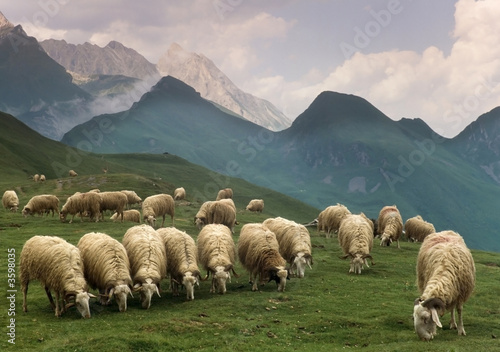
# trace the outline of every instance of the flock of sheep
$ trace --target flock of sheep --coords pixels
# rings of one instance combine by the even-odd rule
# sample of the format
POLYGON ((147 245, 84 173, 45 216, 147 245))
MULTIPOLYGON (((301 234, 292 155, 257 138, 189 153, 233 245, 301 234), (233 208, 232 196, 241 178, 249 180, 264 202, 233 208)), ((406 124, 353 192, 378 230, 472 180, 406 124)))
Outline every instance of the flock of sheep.
MULTIPOLYGON (((89 292, 88 287, 98 290, 101 304, 106 305, 115 299, 121 312, 127 310, 127 297, 139 292, 142 308, 149 309, 153 294, 160 296, 160 282, 168 276, 173 295, 179 295, 179 285, 185 288, 187 300, 194 300, 194 288, 212 275, 210 292, 224 294, 232 275, 238 277, 234 269, 237 258, 250 275, 253 292, 266 282, 275 281, 280 292, 284 291, 290 275, 303 278, 306 267, 313 264, 309 231, 305 226, 281 217, 270 218, 262 222, 242 225, 237 245, 233 239, 236 211, 231 188, 221 190, 215 201, 208 201, 202 204, 194 219, 194 223, 200 231, 196 241, 188 234, 174 227, 175 200, 185 199, 185 189, 177 188, 173 197, 165 193, 148 197, 143 201, 132 191, 110 192, 91 191, 70 196, 60 211, 57 197, 50 195, 33 196, 22 210, 23 216, 59 212, 61 221, 65 221, 68 215, 86 217, 98 222, 105 210, 115 211, 111 219, 146 223, 129 228, 120 242, 103 233, 87 233, 75 247, 59 237, 34 236, 25 243, 20 258, 20 278, 23 295, 23 310, 27 311, 26 297, 29 281, 37 279, 44 287, 57 316, 74 304, 83 317, 90 318, 89 299, 97 297, 89 292), (129 204, 142 203, 142 217, 138 210, 124 210, 129 204), (163 228, 166 214, 171 216, 172 227, 163 228), (163 221, 156 231, 156 221, 161 216, 163 221), (201 276, 200 267, 208 274, 201 276), (55 304, 50 292, 55 291, 55 304)), ((342 259, 350 259, 349 273, 361 274, 363 267, 368 265, 375 237, 380 238, 380 245, 388 246, 395 241, 399 247, 399 241, 404 233, 409 240, 422 242, 417 259, 417 284, 421 295, 414 303, 414 319, 415 331, 422 340, 431 340, 435 335, 437 326, 442 327, 439 317, 451 310, 451 328, 456 328, 459 335, 465 335, 462 316, 463 305, 472 293, 475 283, 475 267, 471 254, 460 235, 452 231, 436 232, 435 227, 418 216, 409 219, 404 223, 396 206, 384 206, 376 220, 370 219, 363 214, 352 214, 344 205, 336 204, 322 210, 315 221, 318 231, 325 232, 328 239, 335 232, 343 254, 342 259), (458 313, 458 324, 455 318, 455 309, 458 313)), ((19 201, 14 191, 5 191, 2 201, 6 209, 17 212, 19 201)), ((248 203, 247 210, 263 212, 264 200, 256 199, 248 203)))
POLYGON ((337 232, 339 244, 344 254, 343 259, 351 258, 349 273, 360 274, 365 264, 368 268, 367 258, 372 259, 370 252, 373 247, 374 237, 380 237, 380 245, 388 246, 395 241, 400 249, 399 241, 404 232, 409 241, 415 241, 422 242, 417 258, 416 268, 417 276, 417 285, 421 295, 414 301, 414 322, 415 330, 420 339, 428 341, 434 338, 437 326, 442 327, 439 317, 447 311, 451 311, 451 317, 450 328, 457 329, 459 335, 465 335, 462 316, 463 305, 471 295, 475 285, 475 266, 472 256, 463 239, 457 232, 448 231, 437 232, 432 224, 425 221, 419 215, 409 219, 404 224, 399 211, 396 206, 385 206, 380 210, 378 218, 374 220, 370 219, 363 214, 352 214, 344 205, 338 204, 328 207, 320 213, 316 220, 318 230, 326 232, 328 238, 332 232, 337 232), (458 314, 458 324, 455 317, 455 309, 458 314))

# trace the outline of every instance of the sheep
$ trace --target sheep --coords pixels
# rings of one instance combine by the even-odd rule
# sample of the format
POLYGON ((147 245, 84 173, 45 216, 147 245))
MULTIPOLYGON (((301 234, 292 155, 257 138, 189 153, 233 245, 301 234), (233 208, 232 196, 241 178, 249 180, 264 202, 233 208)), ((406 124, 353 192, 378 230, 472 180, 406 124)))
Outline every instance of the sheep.
POLYGON ((234 234, 234 227, 236 223, 236 213, 234 203, 223 199, 221 200, 212 202, 208 207, 207 212, 207 219, 206 217, 207 224, 221 224, 226 225, 234 234))
POLYGON ((33 174, 33 180, 35 183, 39 182, 40 178, 40 175, 39 174, 35 174, 34 176, 33 174))
POLYGON ((417 284, 421 296, 415 300, 413 314, 415 331, 421 340, 428 341, 436 336, 436 326, 442 327, 439 317, 447 311, 451 311, 450 329, 458 329, 458 335, 466 335, 463 324, 462 313, 463 305, 473 292, 475 285, 475 267, 473 258, 463 239, 458 233, 451 231, 444 231, 428 235, 424 240, 418 253, 416 266, 417 284), (458 313, 458 326, 455 318, 455 308, 458 313))
POLYGON ((187 300, 194 300, 194 289, 195 285, 199 286, 200 274, 198 263, 196 244, 193 238, 188 234, 173 227, 159 229, 158 231, 163 241, 167 257, 167 273, 170 277, 172 290, 174 297, 179 295, 178 287, 181 285, 185 286, 187 300))
POLYGON ((425 239, 426 236, 432 233, 435 233, 436 231, 434 227, 431 223, 424 221, 420 215, 410 218, 405 222, 404 229, 405 233, 407 237, 408 241, 421 242, 425 239))
POLYGON ((198 229, 199 230, 201 230, 208 222, 207 217, 208 219, 208 210, 213 202, 214 201, 205 201, 200 207, 200 208, 195 216, 194 221, 194 223, 198 229))
POLYGON ((12 212, 17 212, 19 204, 19 200, 17 195, 15 191, 13 190, 6 190, 3 195, 2 199, 2 203, 4 208, 9 210, 12 212))
POLYGON ((72 215, 72 219, 70 221, 71 224, 75 215, 79 214, 82 222, 84 214, 89 215, 90 219, 95 219, 95 222, 99 222, 101 205, 102 200, 99 193, 93 192, 88 192, 84 193, 76 192, 75 194, 69 197, 66 202, 63 206, 59 214, 60 220, 65 223, 68 214, 72 215))
POLYGON ((364 265, 369 266, 367 260, 368 258, 373 259, 370 253, 373 247, 373 222, 366 217, 363 213, 357 215, 353 214, 347 215, 341 223, 338 233, 338 238, 339 244, 342 249, 344 254, 341 259, 351 258, 349 273, 361 274, 364 265))
POLYGON ((400 249, 399 238, 401 237, 403 228, 403 223, 402 218, 397 208, 394 204, 393 206, 384 206, 381 210, 378 217, 377 222, 377 228, 378 234, 381 239, 380 246, 389 246, 393 241, 397 241, 398 249, 400 249))
POLYGON ((24 207, 22 211, 23 216, 26 217, 29 215, 33 215, 36 213, 41 214, 48 213, 52 210, 52 216, 54 216, 54 212, 59 212, 59 199, 54 195, 49 195, 45 194, 41 195, 33 196, 24 207))
POLYGON ((55 316, 59 317, 65 311, 75 304, 79 312, 84 318, 90 318, 89 299, 97 297, 88 292, 88 287, 84 277, 83 268, 83 263, 78 248, 59 237, 51 236, 34 236, 25 242, 20 255, 20 271, 19 275, 23 297, 23 311, 27 313, 27 293, 30 280, 38 280, 45 289, 48 298, 53 309, 55 309, 55 316), (55 305, 51 293, 52 289, 55 293, 56 297, 55 305), (69 303, 69 299, 74 299, 74 302, 69 303))
POLYGON ((275 280, 277 284, 279 293, 285 290, 288 273, 285 267, 287 261, 279 254, 279 246, 275 234, 260 223, 250 223, 244 225, 241 230, 238 245, 238 256, 241 264, 250 274, 250 282, 253 283, 252 291, 258 291, 257 276, 259 276, 259 284, 263 285, 267 279, 267 281, 275 280))
POLYGON ((71 177, 75 177, 79 175, 73 170, 69 170, 69 176, 71 177))
POLYGON ((252 199, 246 207, 246 210, 253 212, 257 212, 261 213, 263 211, 264 207, 264 201, 261 199, 252 199))
POLYGON ((217 201, 223 199, 232 198, 233 196, 233 192, 231 188, 220 189, 219 191, 216 198, 217 201))
MULTIPOLYGON (((141 223, 141 215, 139 211, 135 209, 130 209, 132 210, 124 210, 123 213, 123 221, 128 221, 137 223, 141 223)), ((109 218, 115 222, 118 220, 119 214, 116 212, 109 218)))
POLYGON ((211 272, 212 276, 212 282, 210 292, 214 294, 217 290, 220 294, 226 294, 226 282, 231 282, 231 270, 236 277, 238 277, 234 270, 237 254, 231 231, 228 227, 221 224, 208 224, 200 232, 197 239, 198 256, 200 263, 208 273, 204 279, 208 279, 211 272))
POLYGON ((182 187, 181 187, 174 190, 174 200, 181 200, 185 199, 186 195, 186 192, 184 188, 182 187))
POLYGON ((142 200, 137 194, 135 191, 127 190, 122 190, 121 192, 125 194, 127 197, 127 205, 129 206, 135 204, 141 204, 142 200))
POLYGON ((351 213, 347 207, 341 204, 337 203, 337 205, 333 205, 326 208, 318 215, 318 219, 317 226, 318 231, 322 231, 326 232, 326 238, 330 238, 332 232, 336 233, 339 229, 342 219, 347 215, 351 213))
POLYGON ((158 194, 156 195, 150 196, 145 199, 142 204, 142 215, 145 223, 147 223, 151 226, 154 227, 156 223, 156 218, 162 215, 162 222, 161 227, 165 226, 164 225, 165 219, 165 215, 168 214, 171 216, 172 226, 174 226, 175 203, 171 195, 165 194, 158 194))
POLYGON ((43 174, 41 175, 40 176, 40 182, 45 182, 46 180, 46 178, 44 174, 43 174))
POLYGON ((268 218, 262 224, 274 233, 279 244, 279 249, 280 253, 290 266, 289 268, 290 274, 295 275, 294 269, 297 269, 297 278, 304 278, 306 264, 310 269, 313 262, 311 241, 309 232, 306 227, 293 221, 278 217, 276 218, 268 218))
POLYGON ((122 243, 126 250, 129 258, 132 279, 134 285, 132 290, 140 292, 142 308, 147 309, 151 306, 151 300, 154 293, 160 295, 160 283, 162 279, 166 277, 167 260, 165 251, 165 247, 161 237, 151 226, 145 224, 133 226, 127 230, 122 240, 122 243))
POLYGON ((130 274, 130 265, 126 250, 122 244, 118 241, 106 234, 102 233, 91 232, 86 234, 79 239, 78 246, 83 263, 85 278, 90 286, 94 289, 98 289, 101 296, 101 304, 108 305, 114 296, 119 308, 120 313, 127 311, 127 297, 129 293, 132 296, 132 280, 130 274))
POLYGON ((101 197, 100 210, 101 214, 104 215, 105 210, 109 210, 117 212, 121 219, 121 222, 123 222, 123 212, 125 208, 128 203, 127 195, 121 192, 117 191, 115 192, 101 192, 97 194, 101 197))

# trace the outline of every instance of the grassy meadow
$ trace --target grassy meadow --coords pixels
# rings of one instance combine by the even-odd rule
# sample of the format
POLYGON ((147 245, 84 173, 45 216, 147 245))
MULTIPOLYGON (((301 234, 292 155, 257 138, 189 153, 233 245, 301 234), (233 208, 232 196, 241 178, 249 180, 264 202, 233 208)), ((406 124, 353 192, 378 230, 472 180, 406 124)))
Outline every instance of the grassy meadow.
MULTIPOLYGON (((7 326, 10 322, 8 299, 1 300, 0 320, 3 332, 0 347, 4 351, 135 351, 314 351, 500 351, 500 302, 500 253, 472 251, 476 263, 477 281, 475 292, 464 308, 464 322, 467 336, 459 336, 447 327, 450 317, 449 313, 442 318, 443 326, 434 340, 428 343, 419 341, 413 329, 413 302, 419 295, 415 283, 415 263, 420 244, 403 242, 399 251, 396 246, 381 248, 377 239, 372 252, 375 265, 365 269, 361 275, 348 274, 349 262, 339 259, 342 254, 336 238, 327 238, 310 227, 313 248, 313 270, 307 269, 304 279, 291 278, 287 283, 285 292, 279 294, 274 283, 269 283, 252 293, 247 274, 237 262, 236 271, 240 276, 231 278, 226 295, 209 294, 210 281, 203 282, 195 290, 195 301, 187 301, 183 291, 179 297, 172 297, 167 278, 162 283, 161 297, 154 296, 150 310, 141 309, 138 295, 129 299, 127 312, 119 313, 116 303, 104 308, 91 299, 91 319, 82 319, 74 307, 59 318, 55 317, 45 293, 38 281, 30 282, 28 294, 28 313, 22 312, 22 295, 16 274, 15 327, 15 345, 8 342, 7 326)), ((166 181, 158 176, 150 178, 133 174, 91 175, 49 180, 43 184, 26 181, 1 183, 2 189, 15 188, 20 198, 21 209, 33 195, 47 193, 58 194, 62 205, 70 194, 95 188, 106 190, 134 189, 143 198, 151 194, 163 192, 172 194, 174 187, 183 185, 188 193, 188 200, 176 202, 175 226, 196 238, 198 234, 192 220, 203 200, 193 197, 189 187, 199 176, 194 169, 193 174, 184 172, 184 178, 166 181)), ((94 223, 76 218, 72 224, 60 222, 57 216, 23 218, 20 212, 10 213, 2 209, 0 213, 0 287, 7 298, 8 249, 15 249, 17 275, 19 258, 24 242, 34 235, 57 235, 76 245, 81 236, 92 231, 104 232, 119 240, 133 223, 114 223, 109 220, 110 213, 104 222, 94 223)), ((245 183, 232 180, 239 221, 234 238, 236 244, 242 224, 260 222, 269 217, 282 216, 301 223, 307 222, 317 216, 318 210, 261 188, 257 191, 245 183), (262 214, 245 213, 244 208, 250 198, 265 198, 266 206, 262 214)), ((133 165, 137 170, 147 169, 147 164, 136 161, 133 165)), ((202 190, 210 182, 192 186, 202 190)), ((171 226, 168 218, 165 226, 171 226)))

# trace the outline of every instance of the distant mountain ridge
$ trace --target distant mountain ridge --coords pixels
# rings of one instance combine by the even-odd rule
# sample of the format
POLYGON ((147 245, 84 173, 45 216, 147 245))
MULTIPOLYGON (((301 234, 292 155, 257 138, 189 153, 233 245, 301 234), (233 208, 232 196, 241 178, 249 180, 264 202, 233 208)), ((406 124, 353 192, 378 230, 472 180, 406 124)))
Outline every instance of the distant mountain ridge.
POLYGON ((291 124, 292 120, 286 116, 270 102, 252 95, 241 90, 221 71, 216 66, 211 60, 201 54, 191 53, 186 51, 175 42, 160 59, 157 65, 159 71, 163 76, 170 75, 182 81, 191 86, 200 93, 203 98, 210 100, 249 120, 266 128, 273 130, 281 130, 287 128, 291 124))

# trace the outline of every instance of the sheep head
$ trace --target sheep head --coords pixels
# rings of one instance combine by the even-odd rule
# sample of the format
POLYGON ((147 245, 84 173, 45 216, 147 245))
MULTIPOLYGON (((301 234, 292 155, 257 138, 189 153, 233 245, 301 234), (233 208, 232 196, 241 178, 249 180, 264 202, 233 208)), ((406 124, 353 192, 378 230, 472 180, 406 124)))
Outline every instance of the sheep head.
POLYGON ((96 296, 88 292, 82 291, 78 292, 73 292, 65 294, 65 300, 67 303, 63 309, 66 310, 73 306, 75 306, 83 318, 90 318, 91 316, 90 312, 89 303, 90 298, 96 298, 96 296), (71 299, 74 302, 70 302, 71 299))
POLYGON ((145 283, 140 284, 140 283, 135 284, 133 288, 134 290, 139 292, 141 297, 141 302, 142 308, 146 309, 150 309, 149 308, 151 304, 151 300, 154 293, 157 293, 159 297, 161 297, 159 291, 158 287, 156 284, 152 283, 152 279, 147 279, 145 283))
POLYGON ((301 252, 296 256, 292 257, 291 263, 290 270, 293 274, 293 269, 296 268, 297 270, 297 274, 296 274, 298 278, 303 278, 305 273, 305 268, 307 264, 311 270, 312 268, 311 266, 312 262, 312 258, 311 254, 307 253, 305 254, 301 252))
POLYGON ((390 235, 385 232, 384 232, 381 237, 381 240, 380 245, 383 246, 390 246, 390 245, 393 241, 390 235))
POLYGON ((215 272, 213 276, 213 287, 218 289, 218 293, 223 294, 225 294, 226 290, 226 282, 231 282, 231 279, 230 270, 232 270, 233 266, 229 264, 230 265, 222 266, 218 266, 215 268, 215 272))
POLYGON ((196 271, 197 272, 191 272, 189 271, 184 274, 182 282, 182 285, 185 287, 187 295, 187 300, 194 300, 194 286, 197 285, 199 286, 199 281, 200 273, 196 271))
POLYGON ((204 227, 206 223, 205 219, 201 218, 195 218, 195 224, 198 230, 200 230, 204 227))
POLYGON ((110 289, 109 293, 109 297, 107 303, 109 303, 110 302, 112 297, 114 297, 118 305, 120 313, 121 312, 125 312, 127 309, 127 296, 129 293, 133 299, 133 297, 132 292, 129 286, 125 284, 121 284, 114 287, 110 289))
POLYGON ((277 283, 278 288, 278 292, 283 292, 285 291, 286 281, 289 279, 288 272, 284 267, 276 267, 266 270, 269 274, 269 281, 267 282, 274 281, 277 283))
POLYGON ((424 301, 420 299, 415 300, 413 318, 414 316, 414 326, 417 334, 421 340, 426 341, 433 339, 436 334, 436 326, 443 327, 438 316, 444 314, 445 308, 444 302, 438 298, 430 298, 424 301))
POLYGON ((31 215, 31 211, 30 208, 24 207, 22 211, 23 218, 24 217, 28 217, 26 216, 31 215))
POLYGON ((156 219, 154 216, 150 215, 148 216, 144 219, 147 224, 154 228, 155 227, 156 219))

